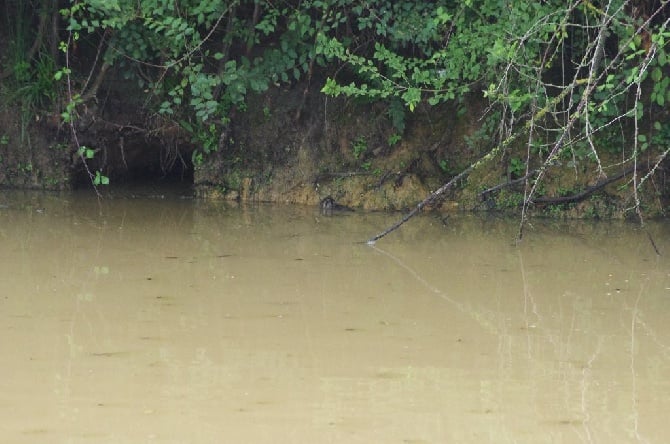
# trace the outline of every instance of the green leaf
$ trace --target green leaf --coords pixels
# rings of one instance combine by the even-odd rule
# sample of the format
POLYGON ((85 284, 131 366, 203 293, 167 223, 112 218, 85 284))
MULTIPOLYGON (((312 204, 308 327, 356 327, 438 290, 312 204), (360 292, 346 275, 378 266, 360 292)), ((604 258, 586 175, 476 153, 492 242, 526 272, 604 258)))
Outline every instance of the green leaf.
POLYGON ((665 102, 665 95, 663 94, 657 94, 656 97, 656 102, 659 107, 663 107, 665 102))
POLYGON ((651 76, 653 81, 655 82, 659 82, 663 76, 662 73, 661 69, 659 67, 655 67, 652 71, 651 76))
POLYGON ((77 151, 78 155, 85 157, 86 159, 90 159, 94 158, 95 154, 95 150, 86 146, 81 146, 77 151))
POLYGON ((109 185, 110 181, 108 177, 104 175, 98 170, 95 175, 95 176, 93 180, 93 184, 97 186, 100 185, 109 185))
POLYGON ((405 102, 409 109, 413 112, 416 106, 421 100, 421 90, 417 88, 410 88, 402 94, 402 98, 405 102))

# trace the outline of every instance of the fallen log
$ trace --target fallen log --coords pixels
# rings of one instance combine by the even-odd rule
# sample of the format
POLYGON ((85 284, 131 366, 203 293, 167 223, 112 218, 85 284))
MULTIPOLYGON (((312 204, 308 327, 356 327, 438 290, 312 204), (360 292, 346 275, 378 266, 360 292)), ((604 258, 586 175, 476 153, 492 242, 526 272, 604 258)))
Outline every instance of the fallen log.
MULTIPOLYGON (((569 196, 551 197, 542 197, 532 198, 526 203, 529 204, 556 205, 560 204, 580 202, 595 192, 614 182, 615 182, 633 173, 636 167, 631 167, 613 176, 611 176, 601 180, 595 184, 578 193, 569 196)), ((638 170, 641 170, 638 165, 638 170)))
MULTIPOLYGON (((397 229, 427 206, 433 202, 455 184, 469 174, 481 161, 471 165, 453 178, 418 204, 413 210, 408 213, 401 219, 390 227, 371 238, 365 242, 369 245, 374 245, 376 241, 389 234, 397 229)), ((611 183, 615 182, 632 173, 636 167, 631 167, 613 176, 604 179, 592 186, 579 193, 570 196, 554 197, 540 197, 528 200, 525 204, 542 204, 546 205, 576 202, 584 199, 596 191, 603 188, 611 183)), ((485 191, 482 194, 502 188, 502 185, 485 191)))

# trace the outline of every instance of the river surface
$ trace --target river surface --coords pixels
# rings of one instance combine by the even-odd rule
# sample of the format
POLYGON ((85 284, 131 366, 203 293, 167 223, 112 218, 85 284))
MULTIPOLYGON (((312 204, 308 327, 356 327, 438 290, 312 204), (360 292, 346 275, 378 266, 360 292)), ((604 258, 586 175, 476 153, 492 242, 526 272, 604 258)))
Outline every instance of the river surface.
POLYGON ((1 191, 0 206, 0 443, 669 443, 670 434, 670 225, 667 221, 638 225, 620 222, 609 223, 532 221, 521 244, 513 244, 519 221, 495 218, 419 216, 371 247, 363 242, 399 219, 399 214, 347 213, 326 218, 313 208, 199 202, 174 195, 112 195, 100 201, 89 192, 54 194, 1 191), (649 235, 662 255, 655 254, 649 235))

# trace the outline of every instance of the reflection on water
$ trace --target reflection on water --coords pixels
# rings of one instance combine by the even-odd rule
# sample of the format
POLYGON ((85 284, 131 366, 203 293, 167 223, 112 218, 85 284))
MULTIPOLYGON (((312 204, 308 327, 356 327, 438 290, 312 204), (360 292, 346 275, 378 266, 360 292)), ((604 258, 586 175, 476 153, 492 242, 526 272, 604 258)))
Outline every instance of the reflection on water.
POLYGON ((254 206, 239 208, 220 203, 210 204, 168 195, 98 200, 91 196, 0 193, 0 419, 0 437, 11 443, 449 443, 670 443, 670 399, 670 228, 666 222, 646 226, 664 256, 656 255, 643 229, 625 223, 534 223, 521 246, 512 245, 518 221, 464 217, 443 222, 432 216, 418 217, 371 248, 362 242, 397 219, 397 215, 355 213, 327 218, 313 208, 254 206))

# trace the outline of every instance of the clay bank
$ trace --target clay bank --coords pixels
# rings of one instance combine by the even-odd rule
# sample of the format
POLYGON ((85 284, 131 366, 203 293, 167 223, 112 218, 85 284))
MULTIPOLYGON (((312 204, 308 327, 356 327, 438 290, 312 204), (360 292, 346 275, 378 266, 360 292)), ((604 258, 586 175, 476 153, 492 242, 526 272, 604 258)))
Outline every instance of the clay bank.
MULTIPOLYGON (((344 206, 369 210, 410 210, 490 150, 491 142, 477 117, 485 104, 474 96, 467 109, 419 107, 408 119, 403 136, 398 135, 383 105, 360 104, 351 99, 330 99, 315 89, 305 99, 303 86, 273 88, 264 94, 252 97, 246 110, 238 111, 225 133, 217 135, 216 149, 197 155, 197 146, 184 129, 164 119, 151 120, 137 108, 132 113, 112 99, 99 107, 85 110, 78 132, 78 143, 94 151, 89 160, 74 149, 69 127, 42 114, 27 123, 7 109, 0 114, 2 129, 0 184, 5 187, 47 189, 91 188, 97 172, 110 179, 109 188, 129 182, 178 183, 190 185, 198 197, 236 201, 274 202, 316 205, 328 195, 344 206)), ((643 164, 638 171, 625 164, 597 174, 598 164, 588 158, 558 157, 543 173, 541 188, 536 191, 528 210, 533 214, 587 218, 619 218, 632 213, 631 181, 650 172, 643 164)), ((540 156, 534 165, 519 167, 518 146, 510 146, 507 150, 480 163, 429 204, 428 209, 444 211, 500 211, 517 214, 522 210, 524 199, 542 165, 540 156)), ((666 162, 657 167, 646 185, 655 189, 654 198, 644 202, 648 216, 662 215, 667 205, 669 193, 666 162)))

